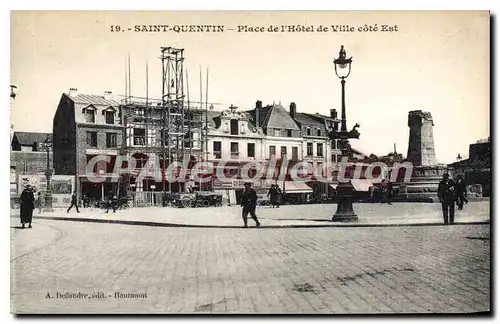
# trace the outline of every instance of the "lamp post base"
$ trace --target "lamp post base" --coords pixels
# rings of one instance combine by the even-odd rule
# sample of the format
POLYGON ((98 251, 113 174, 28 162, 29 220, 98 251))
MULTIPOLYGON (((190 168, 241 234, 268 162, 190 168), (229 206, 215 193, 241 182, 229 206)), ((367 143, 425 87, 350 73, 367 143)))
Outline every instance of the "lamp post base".
POLYGON ((337 222, 356 222, 358 221, 358 217, 355 213, 347 214, 337 214, 337 213, 332 217, 332 221, 337 222))
POLYGON ((46 212, 54 212, 54 210, 52 206, 52 195, 50 194, 46 194, 45 197, 45 206, 43 207, 43 211, 46 212))
POLYGON ((338 196, 337 210, 335 214, 332 219, 332 221, 345 222, 354 222, 358 220, 358 216, 355 213, 353 209, 353 194, 354 188, 350 182, 341 183, 337 186, 338 196))

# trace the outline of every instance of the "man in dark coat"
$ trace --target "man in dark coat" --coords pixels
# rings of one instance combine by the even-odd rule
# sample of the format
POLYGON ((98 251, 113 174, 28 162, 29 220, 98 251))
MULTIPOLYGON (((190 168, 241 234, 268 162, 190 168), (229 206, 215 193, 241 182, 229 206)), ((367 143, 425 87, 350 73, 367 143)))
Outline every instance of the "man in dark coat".
POLYGON ((29 223, 28 227, 32 229, 32 218, 33 212, 35 205, 35 198, 32 190, 31 189, 30 185, 27 185, 23 191, 20 197, 20 216, 23 230, 25 227, 25 223, 29 223))
POLYGON ((268 196, 270 197, 270 202, 273 208, 278 205, 279 208, 278 199, 278 193, 277 186, 273 184, 272 184, 268 192, 268 196))
POLYGON ((76 192, 73 192, 72 196, 71 197, 71 204, 67 210, 67 213, 69 213, 69 212, 73 206, 76 208, 77 213, 79 213, 79 211, 77 203, 77 196, 76 192))
POLYGON ((462 210, 464 205, 464 203, 468 203, 466 186, 463 177, 459 174, 456 181, 456 194, 457 200, 458 210, 462 210))
POLYGON ((449 174, 445 173, 443 177, 438 186, 438 196, 440 201, 442 205, 442 209, 444 221, 444 224, 453 224, 454 222, 455 205, 456 197, 456 186, 455 182, 451 179, 449 179, 449 174))
POLYGON ((245 183, 245 189, 242 196, 241 202, 241 206, 243 207, 242 211, 242 215, 244 223, 244 228, 247 228, 247 222, 249 212, 252 218, 256 223, 256 227, 260 227, 260 222, 259 222, 255 213, 257 202, 257 195, 256 191, 252 188, 250 183, 245 183))

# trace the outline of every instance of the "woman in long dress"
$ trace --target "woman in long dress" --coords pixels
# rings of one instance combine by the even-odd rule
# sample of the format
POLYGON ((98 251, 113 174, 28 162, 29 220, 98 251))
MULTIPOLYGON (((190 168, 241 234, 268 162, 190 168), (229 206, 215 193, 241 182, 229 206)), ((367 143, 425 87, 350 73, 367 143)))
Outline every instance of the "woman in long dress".
POLYGON ((25 224, 27 223, 29 224, 28 228, 32 228, 32 224, 31 226, 33 212, 35 205, 35 200, 33 192, 30 186, 28 185, 23 191, 20 197, 20 204, 21 202, 20 211, 20 216, 21 220, 22 228, 25 228, 25 224))

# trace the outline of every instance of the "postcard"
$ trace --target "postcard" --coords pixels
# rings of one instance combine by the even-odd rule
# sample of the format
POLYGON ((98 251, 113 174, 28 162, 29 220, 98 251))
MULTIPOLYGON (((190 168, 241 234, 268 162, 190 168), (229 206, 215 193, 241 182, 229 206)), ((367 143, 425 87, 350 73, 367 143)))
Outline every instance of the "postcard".
POLYGON ((490 12, 482 11, 12 11, 11 16, 10 154, 11 312, 15 314, 439 314, 491 314, 491 267, 490 12))

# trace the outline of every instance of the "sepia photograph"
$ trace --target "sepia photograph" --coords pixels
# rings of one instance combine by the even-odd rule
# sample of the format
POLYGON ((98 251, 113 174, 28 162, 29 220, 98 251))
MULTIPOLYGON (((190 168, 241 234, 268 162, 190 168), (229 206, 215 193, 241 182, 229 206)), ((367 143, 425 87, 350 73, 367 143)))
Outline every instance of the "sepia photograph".
POLYGON ((10 11, 10 312, 17 315, 33 314, 300 315, 492 314, 491 200, 490 75, 492 17, 488 11, 10 11))

